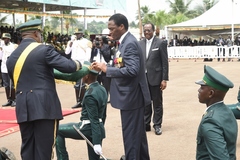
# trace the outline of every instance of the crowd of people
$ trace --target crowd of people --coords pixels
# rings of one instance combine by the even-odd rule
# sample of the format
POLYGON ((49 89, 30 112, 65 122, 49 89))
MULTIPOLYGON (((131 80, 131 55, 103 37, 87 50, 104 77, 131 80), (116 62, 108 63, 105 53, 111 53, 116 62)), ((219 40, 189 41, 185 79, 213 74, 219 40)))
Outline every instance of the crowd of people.
MULTIPOLYGON (((167 46, 167 41, 154 36, 155 28, 151 21, 143 25, 144 38, 139 41, 128 31, 129 24, 127 18, 122 14, 117 13, 110 17, 108 22, 109 36, 96 36, 91 40, 85 38, 81 29, 70 36, 65 36, 49 34, 49 44, 42 44, 41 20, 37 19, 25 22, 17 28, 21 39, 15 48, 9 53, 6 48, 10 46, 11 33, 3 33, 2 53, 7 55, 6 63, 8 87, 4 82, 4 88, 14 86, 13 91, 17 95, 15 101, 17 121, 19 125, 22 142, 20 155, 23 160, 50 160, 53 153, 53 146, 56 146, 57 160, 69 160, 65 139, 70 138, 78 140, 87 140, 88 156, 90 160, 99 160, 102 155, 102 142, 105 137, 105 123, 107 115, 107 105, 109 97, 111 106, 120 111, 124 150, 121 160, 150 160, 147 133, 153 128, 156 136, 160 136, 163 132, 163 92, 167 87, 169 79, 169 70, 167 46), (54 68, 63 73, 72 73, 80 71, 86 65, 89 71, 77 80, 74 86, 76 93, 76 104, 73 108, 82 107, 81 118, 72 123, 62 124, 60 120, 63 119, 60 101, 57 94, 54 73, 54 68), (82 86, 85 86, 84 94, 81 98, 82 86)), ((232 112, 223 102, 225 96, 228 90, 233 87, 232 82, 211 67, 205 65, 203 79, 195 83, 200 84, 199 93, 199 102, 206 104, 206 111, 198 128, 196 159, 236 159, 237 122, 232 112)), ((12 105, 14 100, 10 99, 12 105)))
POLYGON ((198 39, 193 39, 189 37, 185 36, 181 39, 178 39, 177 36, 173 39, 169 40, 169 44, 168 45, 169 47, 176 46, 204 46, 213 45, 217 46, 222 45, 222 46, 237 45, 239 46, 240 45, 240 41, 239 37, 240 35, 235 37, 234 41, 231 40, 231 36, 229 35, 224 38, 221 36, 223 35, 219 35, 219 37, 217 38, 205 39, 201 37, 197 40, 198 39), (223 39, 223 43, 219 44, 219 39, 223 39))

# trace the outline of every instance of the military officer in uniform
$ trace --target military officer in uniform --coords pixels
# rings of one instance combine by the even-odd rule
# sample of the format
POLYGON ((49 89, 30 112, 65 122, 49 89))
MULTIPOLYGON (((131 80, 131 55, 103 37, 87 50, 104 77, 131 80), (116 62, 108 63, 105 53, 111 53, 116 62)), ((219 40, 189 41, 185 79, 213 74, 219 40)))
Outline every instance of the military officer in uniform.
POLYGON ((238 126, 235 118, 232 112, 224 103, 224 98, 229 88, 233 88, 233 83, 224 76, 209 66, 204 66, 204 70, 205 74, 202 80, 195 83, 201 85, 198 90, 198 94, 199 102, 206 104, 206 109, 199 126, 197 136, 197 146, 196 159, 199 160, 208 159, 231 160, 236 160, 236 144, 238 132, 238 126))
POLYGON ((54 68, 65 73, 71 73, 77 71, 82 67, 80 62, 77 60, 68 59, 60 55, 53 46, 42 44, 41 27, 41 19, 35 19, 22 24, 17 28, 21 33, 22 39, 23 39, 18 47, 11 54, 7 61, 7 67, 10 78, 13 80, 16 91, 16 116, 20 129, 22 141, 21 150, 21 160, 51 160, 53 152, 53 147, 55 143, 56 133, 58 126, 59 120, 63 119, 60 101, 57 94, 54 76, 54 68))
MULTIPOLYGON (((74 123, 60 124, 57 136, 56 143, 56 151, 58 160, 67 160, 69 159, 65 144, 65 138, 70 138, 78 140, 84 139, 77 133, 73 127, 73 125, 78 126, 79 130, 94 144, 94 149, 87 143, 89 160, 100 160, 100 152, 102 155, 102 139, 105 138, 105 134, 104 123, 106 117, 104 113, 106 108, 107 102, 107 94, 105 88, 99 84, 97 80, 98 72, 90 69, 89 74, 83 77, 83 83, 87 84, 87 88, 85 94, 83 98, 82 110, 81 115, 80 122, 74 123)), ((87 64, 90 65, 90 63, 87 64)))

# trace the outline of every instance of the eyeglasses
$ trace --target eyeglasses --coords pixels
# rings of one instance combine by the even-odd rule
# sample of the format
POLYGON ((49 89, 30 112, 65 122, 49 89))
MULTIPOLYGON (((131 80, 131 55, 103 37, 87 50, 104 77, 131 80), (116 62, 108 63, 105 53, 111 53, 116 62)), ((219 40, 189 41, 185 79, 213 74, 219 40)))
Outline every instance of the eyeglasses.
POLYGON ((144 33, 147 32, 152 32, 152 30, 147 29, 143 31, 144 33))

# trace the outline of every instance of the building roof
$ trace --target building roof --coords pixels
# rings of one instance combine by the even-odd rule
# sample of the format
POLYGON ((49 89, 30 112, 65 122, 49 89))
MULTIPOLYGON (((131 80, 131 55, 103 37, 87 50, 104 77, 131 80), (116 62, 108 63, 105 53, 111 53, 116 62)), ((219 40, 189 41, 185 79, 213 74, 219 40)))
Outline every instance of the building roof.
POLYGON ((85 8, 88 9, 108 9, 117 10, 115 9, 121 10, 125 10, 126 8, 126 0, 86 0, 37 0, 2 0, 0 4, 0 9, 3 10, 3 9, 11 11, 20 11, 24 10, 31 11, 35 11, 42 12, 44 8, 43 9, 44 5, 42 4, 45 4, 45 10, 46 12, 50 11, 54 11, 75 10, 80 10, 85 8))

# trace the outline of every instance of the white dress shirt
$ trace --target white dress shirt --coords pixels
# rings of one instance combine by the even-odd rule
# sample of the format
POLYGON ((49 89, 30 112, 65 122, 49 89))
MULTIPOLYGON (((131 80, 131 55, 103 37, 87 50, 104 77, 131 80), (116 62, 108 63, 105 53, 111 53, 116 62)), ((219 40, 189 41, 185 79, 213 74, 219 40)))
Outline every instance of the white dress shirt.
POLYGON ((150 50, 153 39, 153 36, 150 40, 146 39, 146 58, 147 58, 150 50))

